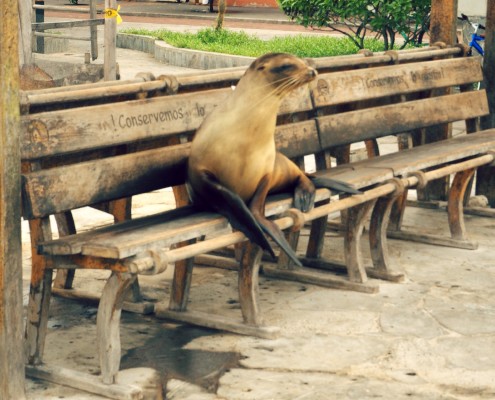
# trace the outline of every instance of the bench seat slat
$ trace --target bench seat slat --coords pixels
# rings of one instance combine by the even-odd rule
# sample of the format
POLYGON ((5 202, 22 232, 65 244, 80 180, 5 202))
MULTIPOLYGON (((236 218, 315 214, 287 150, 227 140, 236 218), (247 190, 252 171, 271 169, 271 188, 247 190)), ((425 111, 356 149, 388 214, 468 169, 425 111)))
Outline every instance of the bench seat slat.
POLYGON ((413 101, 373 108, 369 108, 326 116, 317 117, 322 147, 326 149, 335 146, 353 143, 375 137, 381 137, 406 132, 424 127, 473 118, 488 114, 489 110, 485 91, 481 90, 413 101), (419 114, 422 118, 416 118, 419 114))
POLYGON ((389 178, 403 176, 413 171, 423 170, 427 168, 453 162, 495 150, 495 129, 491 129, 438 142, 406 150, 356 162, 351 165, 343 165, 337 168, 314 173, 318 176, 330 177, 343 180, 356 186, 362 188, 374 183, 382 182, 385 177, 389 178))
MULTIPOLYGON (((116 224, 46 242, 39 244, 38 251, 48 255, 69 255, 80 254, 91 256, 117 259, 129 257, 151 248, 164 248, 180 241, 214 233, 227 228, 227 220, 215 213, 199 212, 192 207, 188 206, 158 214, 116 224)), ((266 216, 279 215, 292 207, 292 197, 286 193, 270 196, 266 206, 266 216)), ((331 196, 327 189, 318 189, 314 200, 318 201, 327 200, 331 196)))
POLYGON ((400 94, 410 93, 477 82, 483 79, 479 61, 474 58, 458 58, 460 59, 441 60, 434 62, 427 62, 372 68, 365 71, 357 70, 325 74, 321 75, 314 84, 312 84, 315 107, 322 107, 373 99, 400 94))

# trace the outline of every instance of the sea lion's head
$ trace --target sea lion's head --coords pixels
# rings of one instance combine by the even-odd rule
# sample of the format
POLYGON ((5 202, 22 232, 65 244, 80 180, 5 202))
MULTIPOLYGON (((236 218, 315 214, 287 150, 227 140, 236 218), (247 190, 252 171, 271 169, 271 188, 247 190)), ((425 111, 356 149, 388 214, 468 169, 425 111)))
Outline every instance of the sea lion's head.
POLYGON ((255 77, 258 84, 264 84, 271 88, 277 95, 282 96, 295 89, 315 79, 317 75, 317 71, 306 63, 303 59, 287 53, 268 53, 256 59, 250 66, 246 74, 255 77))

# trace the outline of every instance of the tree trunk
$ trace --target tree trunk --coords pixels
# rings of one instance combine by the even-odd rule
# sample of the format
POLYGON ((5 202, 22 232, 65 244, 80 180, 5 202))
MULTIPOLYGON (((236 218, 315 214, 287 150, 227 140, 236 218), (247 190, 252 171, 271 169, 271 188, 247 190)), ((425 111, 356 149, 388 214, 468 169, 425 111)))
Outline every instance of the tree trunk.
POLYGON ((219 0, 218 7, 218 13, 216 29, 218 31, 222 29, 223 27, 224 16, 226 11, 226 0, 219 0))

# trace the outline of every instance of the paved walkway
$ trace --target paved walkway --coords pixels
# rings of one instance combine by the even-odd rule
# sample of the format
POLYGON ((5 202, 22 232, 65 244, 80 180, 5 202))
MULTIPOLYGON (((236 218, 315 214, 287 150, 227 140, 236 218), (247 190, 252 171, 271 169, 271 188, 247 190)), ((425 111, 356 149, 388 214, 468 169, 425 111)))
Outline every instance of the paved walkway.
MULTIPOLYGON (((472 238, 479 242, 478 251, 460 250, 390 240, 390 255, 394 270, 406 273, 406 281, 399 284, 380 282, 380 293, 371 295, 261 278, 260 283, 261 308, 266 324, 280 326, 282 333, 278 340, 264 340, 181 325, 123 312, 122 322, 123 368, 150 366, 159 370, 168 389, 167 398, 178 400, 207 400, 216 399, 239 400, 372 400, 466 400, 495 399, 495 251, 493 245, 495 225, 492 219, 468 216, 466 223, 472 238)), ((98 365, 94 345, 96 308, 56 298, 53 303, 45 356, 45 361, 90 373, 98 373, 98 365)), ((193 279, 190 308, 239 318, 240 313, 236 290, 236 273, 224 270, 197 268, 193 279)), ((448 235, 445 211, 410 208, 405 217, 405 227, 448 235)), ((64 399, 77 400, 100 398, 45 382, 28 380, 28 400, 64 399)), ((141 71, 162 72, 169 67, 139 53, 119 50, 118 60, 126 77, 141 71)), ((167 301, 172 270, 160 275, 140 278, 145 297, 157 301, 167 301)), ((171 192, 162 191, 139 198, 134 204, 133 214, 141 215, 173 207, 171 192)), ((121 2, 125 24, 148 24, 195 30, 198 24, 188 19, 132 21, 125 17, 125 8, 145 8, 143 3, 121 2)), ((111 221, 106 215, 91 209, 82 209, 76 213, 76 222, 80 230, 111 221)), ((79 271, 75 287, 99 291, 107 274, 93 271, 79 271)), ((23 222, 23 246, 25 303, 27 298, 31 258, 27 224, 23 222)), ((342 260, 342 237, 329 232, 324 255, 342 260)), ((146 3, 146 7, 191 11, 202 10, 203 6, 169 3, 146 3)), ((246 10, 228 10, 233 14, 248 14, 246 10)), ((289 24, 277 24, 285 31, 289 24)), ((270 30, 267 23, 262 32, 270 30)))

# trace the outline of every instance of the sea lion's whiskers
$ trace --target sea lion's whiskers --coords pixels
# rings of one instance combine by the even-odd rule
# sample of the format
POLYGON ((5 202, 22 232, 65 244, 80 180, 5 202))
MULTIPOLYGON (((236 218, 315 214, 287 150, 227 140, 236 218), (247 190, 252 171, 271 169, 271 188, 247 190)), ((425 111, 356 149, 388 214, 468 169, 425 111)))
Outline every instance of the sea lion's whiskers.
MULTIPOLYGON (((274 94, 278 96, 278 95, 282 94, 284 89, 283 88, 287 87, 288 83, 289 82, 285 82, 282 86, 276 87, 256 102, 251 104, 247 110, 251 110, 257 107, 261 104, 267 99, 272 98, 274 94)), ((280 82, 284 80, 288 80, 288 78, 284 78, 277 81, 280 82)))

